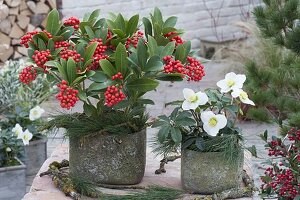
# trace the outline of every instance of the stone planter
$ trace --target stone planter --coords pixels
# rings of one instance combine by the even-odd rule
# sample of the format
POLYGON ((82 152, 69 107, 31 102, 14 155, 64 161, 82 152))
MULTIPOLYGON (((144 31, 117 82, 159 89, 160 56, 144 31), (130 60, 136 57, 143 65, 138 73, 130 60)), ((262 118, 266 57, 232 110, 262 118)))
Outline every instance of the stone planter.
POLYGON ((26 171, 26 175, 33 175, 37 174, 37 173, 44 162, 47 158, 47 138, 43 138, 38 140, 32 141, 28 145, 24 147, 24 152, 25 150, 24 156, 21 160, 24 162, 27 167, 26 171))
POLYGON ((139 132, 131 134, 107 135, 95 133, 79 139, 70 137, 69 141, 70 143, 69 152, 70 170, 70 174, 84 180, 96 183, 115 185, 130 185, 140 183, 144 175, 146 160, 146 131, 145 129, 139 132))
POLYGON ((6 167, 0 168, 0 200, 21 200, 24 195, 26 191, 26 187, 25 174, 26 166, 20 161, 21 164, 17 166, 6 167))
POLYGON ((235 163, 230 163, 222 157, 221 153, 217 152, 199 152, 188 150, 182 150, 181 165, 181 177, 182 185, 184 189, 190 192, 204 194, 211 194, 224 191, 225 190, 237 187, 241 185, 243 165, 244 155, 241 150, 239 158, 235 163))

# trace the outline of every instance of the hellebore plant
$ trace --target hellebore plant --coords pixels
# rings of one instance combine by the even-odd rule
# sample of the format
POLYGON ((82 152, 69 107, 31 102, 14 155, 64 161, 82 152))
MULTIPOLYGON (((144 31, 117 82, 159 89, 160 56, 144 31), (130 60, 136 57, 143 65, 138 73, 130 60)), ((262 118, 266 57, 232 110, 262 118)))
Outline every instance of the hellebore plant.
POLYGON ((202 152, 222 152, 226 154, 227 158, 235 158, 239 149, 240 150, 242 146, 241 142, 242 138, 241 131, 236 125, 236 121, 239 114, 242 114, 240 108, 242 102, 247 104, 254 105, 253 101, 249 99, 247 94, 241 90, 246 79, 245 75, 237 74, 232 72, 225 75, 225 78, 217 83, 217 85, 221 90, 211 89, 207 89, 203 92, 195 92, 191 89, 185 88, 183 92, 184 101, 177 101, 169 103, 168 105, 180 105, 174 109, 170 116, 163 115, 158 117, 158 118, 151 127, 160 127, 157 137, 160 144, 156 150, 159 153, 169 154, 167 153, 177 152, 179 147, 202 152))
POLYGON ((285 138, 281 139, 274 136, 272 137, 271 141, 268 141, 268 134, 266 130, 260 137, 267 143, 265 145, 269 152, 268 154, 270 158, 266 163, 270 165, 265 171, 265 175, 261 177, 263 184, 261 185, 262 195, 264 196, 273 195, 277 195, 279 200, 295 200, 300 199, 300 129, 295 128, 291 128, 288 132, 285 138))
POLYGON ((110 19, 99 18, 100 11, 96 10, 85 15, 82 21, 73 16, 63 22, 60 21, 58 11, 54 10, 49 13, 46 30, 30 32, 21 38, 21 44, 28 48, 28 56, 32 64, 22 71, 19 79, 28 85, 35 77, 37 73, 44 73, 50 81, 58 82, 59 93, 55 96, 60 102, 61 107, 67 109, 74 107, 79 100, 83 102, 84 113, 80 116, 93 117, 98 118, 106 113, 118 112, 125 115, 140 108, 144 108, 146 104, 155 104, 151 99, 143 99, 144 94, 157 88, 159 81, 180 81, 184 79, 192 81, 200 81, 205 74, 201 63, 192 56, 190 41, 185 41, 179 36, 183 32, 174 27, 177 21, 177 17, 170 17, 164 21, 160 10, 156 8, 149 18, 141 19, 144 30, 139 30, 139 15, 135 15, 126 20, 121 14, 116 15, 112 14, 110 19))

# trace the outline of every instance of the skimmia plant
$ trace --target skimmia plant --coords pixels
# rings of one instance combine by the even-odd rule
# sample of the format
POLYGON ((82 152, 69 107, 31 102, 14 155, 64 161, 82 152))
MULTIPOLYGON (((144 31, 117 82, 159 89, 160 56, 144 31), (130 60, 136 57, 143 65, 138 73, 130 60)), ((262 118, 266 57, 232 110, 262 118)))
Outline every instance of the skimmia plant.
POLYGON ((112 112, 127 113, 142 108, 147 104, 155 104, 151 99, 142 99, 145 93, 156 89, 160 81, 180 81, 184 79, 191 81, 200 81, 205 74, 201 63, 192 56, 190 41, 184 41, 181 37, 182 31, 175 28, 177 17, 171 17, 164 20, 159 9, 155 8, 154 13, 148 18, 139 19, 139 15, 135 15, 126 20, 121 14, 116 15, 112 14, 109 19, 99 17, 100 10, 96 10, 85 15, 82 22, 74 16, 61 22, 57 10, 52 10, 49 14, 45 30, 30 32, 21 38, 21 44, 28 48, 28 55, 32 64, 23 70, 20 76, 20 80, 27 84, 34 80, 37 73, 45 73, 48 79, 58 83, 59 93, 55 96, 60 102, 60 107, 68 109, 74 107, 79 100, 83 102, 84 115, 88 117, 100 116, 104 113, 112 112), (144 31, 138 28, 144 26, 144 31), (143 26, 139 26, 140 20, 143 26))
POLYGON ((221 89, 207 89, 203 92, 195 92, 191 89, 185 88, 183 92, 184 101, 178 101, 170 103, 172 105, 180 105, 174 109, 170 116, 163 115, 158 117, 152 127, 160 127, 157 138, 159 143, 156 150, 159 153, 167 154, 178 151, 178 148, 188 149, 203 152, 222 152, 231 159, 236 158, 241 147, 241 139, 242 141, 241 130, 236 125, 236 121, 239 114, 242 114, 240 109, 241 103, 253 105, 255 104, 249 99, 247 93, 242 90, 243 84, 246 79, 245 75, 237 74, 233 72, 226 74, 225 78, 217 83, 217 86, 221 89))

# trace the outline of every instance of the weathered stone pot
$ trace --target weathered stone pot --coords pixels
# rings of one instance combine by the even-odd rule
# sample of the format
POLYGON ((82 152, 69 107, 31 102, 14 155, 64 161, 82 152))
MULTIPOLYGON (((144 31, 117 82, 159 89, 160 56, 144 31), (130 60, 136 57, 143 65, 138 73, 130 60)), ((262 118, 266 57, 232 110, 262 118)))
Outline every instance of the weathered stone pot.
POLYGON ((21 160, 24 162, 27 167, 26 171, 26 175, 33 175, 37 174, 37 173, 44 162, 47 158, 47 138, 43 138, 38 140, 32 141, 30 141, 28 145, 24 147, 24 156, 21 160))
POLYGON ((0 200, 18 200, 22 199, 22 198, 26 192, 26 188, 25 173, 26 167, 20 160, 20 165, 0 168, 0 200))
POLYGON ((234 164, 229 162, 223 157, 221 153, 217 152, 200 152, 184 149, 186 150, 182 150, 181 159, 181 179, 183 188, 188 191, 194 193, 207 194, 211 194, 224 191, 225 190, 238 187, 241 183, 242 179, 243 162, 244 158, 244 154, 240 150, 240 155, 234 164))
POLYGON ((79 139, 70 137, 69 141, 70 145, 69 150, 70 174, 84 180, 96 183, 115 185, 130 185, 140 183, 144 175, 146 160, 146 131, 145 129, 139 132, 130 134, 113 134, 99 134, 95 133, 79 139))

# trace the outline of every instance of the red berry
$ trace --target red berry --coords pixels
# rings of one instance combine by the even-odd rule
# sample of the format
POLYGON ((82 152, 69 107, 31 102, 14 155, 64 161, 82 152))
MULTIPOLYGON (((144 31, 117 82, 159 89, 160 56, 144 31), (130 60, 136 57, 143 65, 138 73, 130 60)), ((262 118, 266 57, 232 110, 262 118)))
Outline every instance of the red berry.
POLYGON ((74 17, 71 17, 69 18, 64 21, 64 25, 67 26, 71 26, 76 30, 80 29, 79 28, 80 20, 78 18, 74 17))
POLYGON ((29 47, 28 43, 31 42, 32 42, 32 37, 40 32, 36 31, 31 31, 33 32, 28 32, 23 36, 22 36, 20 40, 20 44, 25 46, 27 48, 29 47))
POLYGON ((131 38, 127 38, 127 40, 125 44, 125 47, 128 49, 131 45, 135 48, 137 48, 137 46, 139 39, 143 39, 144 35, 144 33, 140 31, 137 31, 136 34, 135 32, 131 38))
POLYGON ((176 46, 180 44, 183 44, 184 42, 180 36, 175 34, 178 34, 175 32, 170 32, 166 34, 164 34, 165 37, 170 39, 170 41, 175 41, 176 46))
POLYGON ((192 57, 187 57, 187 61, 189 62, 189 65, 186 65, 186 69, 185 74, 189 77, 188 80, 188 81, 192 80, 193 81, 199 81, 201 80, 204 75, 205 77, 204 67, 199 61, 192 57))
POLYGON ((113 86, 109 86, 104 94, 105 96, 105 105, 109 107, 113 107, 112 106, 117 104, 126 98, 125 94, 121 91, 122 87, 121 86, 119 87, 113 86))
POLYGON ((41 51, 35 50, 33 55, 32 56, 33 61, 38 65, 36 66, 43 68, 45 70, 46 70, 46 66, 44 64, 48 61, 50 56, 51 56, 50 51, 50 50, 41 51))
POLYGON ((108 48, 107 45, 103 44, 102 39, 100 38, 96 38, 92 40, 91 40, 89 44, 91 44, 95 42, 97 42, 98 43, 95 51, 93 55, 93 60, 92 64, 88 67, 88 70, 96 70, 100 67, 99 65, 99 61, 103 59, 107 59, 108 57, 105 53, 105 52, 107 49, 108 48))
POLYGON ((60 90, 60 91, 56 96, 57 99, 60 100, 60 106, 69 110, 70 108, 75 106, 76 102, 80 99, 77 97, 78 91, 78 90, 72 88, 67 85, 67 81, 63 80, 62 80, 60 84, 57 85, 60 90))
POLYGON ((79 62, 83 60, 84 59, 80 57, 82 56, 74 50, 66 49, 67 48, 63 49, 64 50, 60 51, 60 57, 65 60, 68 60, 70 58, 74 58, 72 59, 76 62, 79 62))
POLYGON ((37 71, 32 67, 34 66, 28 66, 24 68, 19 75, 19 79, 21 83, 22 82, 26 84, 28 84, 32 82, 32 81, 36 79, 37 75, 37 71))
POLYGON ((118 73, 114 75, 111 77, 113 81, 114 80, 118 79, 123 80, 123 77, 121 73, 119 71, 118 73))

